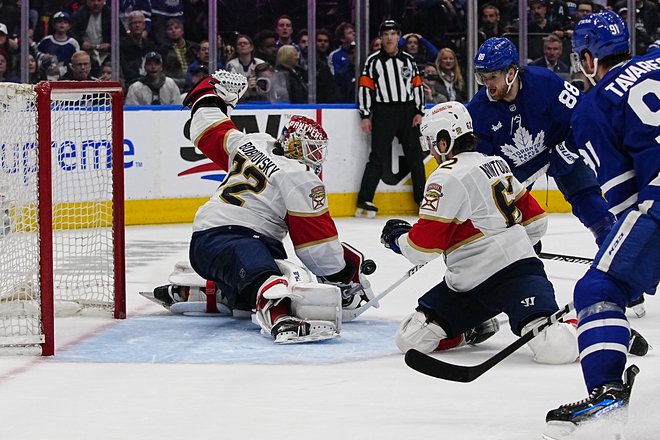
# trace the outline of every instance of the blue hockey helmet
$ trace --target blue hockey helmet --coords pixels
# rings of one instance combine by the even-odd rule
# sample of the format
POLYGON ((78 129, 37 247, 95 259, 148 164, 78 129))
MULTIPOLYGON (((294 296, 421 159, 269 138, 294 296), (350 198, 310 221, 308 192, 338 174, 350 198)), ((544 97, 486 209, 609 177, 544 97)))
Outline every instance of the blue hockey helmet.
POLYGON ((622 53, 626 53, 630 51, 629 34, 626 24, 620 16, 612 11, 605 11, 601 13, 590 14, 578 22, 574 29, 572 43, 573 52, 577 53, 581 59, 584 52, 587 51, 596 59, 602 59, 608 56, 622 53))
POLYGON ((509 39, 501 37, 494 37, 485 41, 479 48, 474 59, 474 67, 476 72, 506 71, 511 65, 518 66, 519 61, 519 57, 517 49, 513 43, 509 39))

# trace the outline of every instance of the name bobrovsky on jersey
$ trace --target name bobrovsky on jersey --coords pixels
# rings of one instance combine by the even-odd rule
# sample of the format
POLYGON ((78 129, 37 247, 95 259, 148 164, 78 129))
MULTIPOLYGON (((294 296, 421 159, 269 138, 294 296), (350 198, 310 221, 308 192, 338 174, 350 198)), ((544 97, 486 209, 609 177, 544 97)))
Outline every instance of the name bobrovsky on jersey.
POLYGON ((276 172, 280 170, 272 160, 265 154, 257 149, 251 142, 247 142, 247 143, 239 147, 238 150, 257 166, 258 169, 260 170, 269 178, 276 172))
POLYGON ((660 70, 660 57, 651 60, 634 62, 628 66, 609 84, 604 89, 615 94, 620 97, 624 96, 628 89, 633 86, 638 79, 645 73, 657 70, 660 70))
POLYGON ((494 160, 483 164, 479 167, 489 179, 502 175, 507 174, 511 174, 511 170, 506 162, 502 160, 494 160))

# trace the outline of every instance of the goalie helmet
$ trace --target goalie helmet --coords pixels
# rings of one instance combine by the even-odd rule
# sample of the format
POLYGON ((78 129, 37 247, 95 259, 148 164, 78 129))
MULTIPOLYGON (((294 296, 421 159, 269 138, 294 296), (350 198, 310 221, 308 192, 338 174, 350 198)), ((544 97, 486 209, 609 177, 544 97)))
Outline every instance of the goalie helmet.
POLYGON ((591 14, 580 20, 574 29, 572 43, 573 52, 577 53, 581 58, 586 50, 596 59, 602 59, 608 56, 622 53, 626 53, 630 50, 629 41, 629 33, 626 25, 622 18, 617 14, 611 11, 606 11, 601 13, 591 14))
POLYGON ((472 118, 464 105, 455 101, 451 101, 442 104, 438 104, 429 110, 423 118, 420 128, 422 135, 420 140, 422 149, 426 151, 433 149, 441 156, 443 161, 446 159, 446 155, 453 149, 456 139, 468 133, 473 133, 472 118), (443 131, 446 131, 450 138, 448 150, 442 154, 439 149, 437 144, 438 134, 443 131))
POLYGON ((302 163, 313 167, 317 167, 325 161, 327 154, 328 137, 322 126, 315 121, 304 116, 294 115, 284 128, 278 141, 283 150, 283 156, 297 160, 302 163))

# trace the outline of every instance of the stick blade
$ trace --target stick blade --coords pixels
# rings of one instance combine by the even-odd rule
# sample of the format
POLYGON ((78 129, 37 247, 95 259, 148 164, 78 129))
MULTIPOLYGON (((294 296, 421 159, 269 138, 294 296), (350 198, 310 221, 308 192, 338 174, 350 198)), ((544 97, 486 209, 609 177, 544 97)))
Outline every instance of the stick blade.
POLYGON ((423 374, 440 379, 465 383, 471 382, 480 376, 478 368, 473 367, 469 367, 447 363, 439 359, 434 358, 415 349, 409 349, 405 355, 405 363, 411 368, 423 374))

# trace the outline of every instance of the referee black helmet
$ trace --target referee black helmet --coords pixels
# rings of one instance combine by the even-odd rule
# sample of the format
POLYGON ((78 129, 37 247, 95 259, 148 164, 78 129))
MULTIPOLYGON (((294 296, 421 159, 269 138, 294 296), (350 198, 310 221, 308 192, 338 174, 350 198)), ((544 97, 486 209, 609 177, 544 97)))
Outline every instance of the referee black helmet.
POLYGON ((392 30, 395 31, 400 34, 401 32, 401 28, 399 24, 395 21, 393 20, 386 20, 381 23, 379 30, 379 34, 383 34, 384 32, 392 30))

